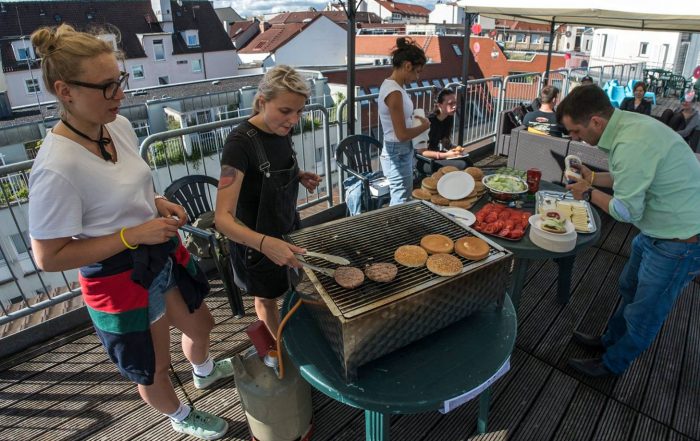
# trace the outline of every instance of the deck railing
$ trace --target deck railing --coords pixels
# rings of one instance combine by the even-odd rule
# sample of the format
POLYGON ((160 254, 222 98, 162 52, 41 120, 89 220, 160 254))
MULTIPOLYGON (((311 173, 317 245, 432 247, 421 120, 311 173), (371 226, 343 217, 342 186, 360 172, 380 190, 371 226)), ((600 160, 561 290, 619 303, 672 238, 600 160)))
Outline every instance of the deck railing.
MULTIPOLYGON (((8 343, 2 329, 17 328, 33 314, 77 297, 81 293, 76 287, 77 271, 46 273, 39 270, 34 259, 28 234, 27 181, 33 160, 0 167, 0 237, 12 239, 0 241, 0 340, 0 355, 20 349, 8 343)), ((191 174, 204 174, 218 178, 220 170, 219 162, 226 137, 235 126, 250 116, 242 111, 239 117, 150 135, 141 144, 140 153, 151 167, 156 190, 162 192, 174 179, 191 174)), ((342 181, 333 161, 335 147, 345 134, 347 101, 343 100, 331 109, 319 104, 305 106, 301 120, 293 134, 294 146, 301 167, 325 177, 317 193, 309 194, 301 187, 300 209, 323 203, 332 206, 333 186, 342 181)), ((542 85, 543 73, 529 73, 469 81, 465 84, 453 83, 445 85, 456 90, 460 98, 462 90, 468 105, 464 127, 453 127, 453 142, 457 141, 461 128, 465 145, 495 137, 499 113, 522 102, 530 102, 537 96, 542 85)), ((586 75, 590 75, 600 85, 614 77, 623 85, 631 79, 642 79, 643 64, 552 70, 549 74, 550 82, 561 88, 563 97, 586 75)), ((357 97, 356 133, 368 134, 381 140, 382 132, 377 107, 378 94, 357 97)), ((416 108, 431 112, 439 88, 432 86, 407 88, 416 108)), ((28 345, 57 328, 53 324, 49 331, 23 333, 22 344, 28 345), (38 338, 31 340, 27 334, 38 338)))

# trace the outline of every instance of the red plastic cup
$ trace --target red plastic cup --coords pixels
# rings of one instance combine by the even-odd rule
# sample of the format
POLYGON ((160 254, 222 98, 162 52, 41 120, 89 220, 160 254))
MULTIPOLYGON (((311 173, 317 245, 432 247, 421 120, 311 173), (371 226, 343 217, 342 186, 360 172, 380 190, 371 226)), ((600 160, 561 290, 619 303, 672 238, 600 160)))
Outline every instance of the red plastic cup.
POLYGON ((536 168, 531 168, 527 170, 526 180, 528 187, 528 194, 535 194, 539 190, 539 186, 542 174, 540 170, 536 168))

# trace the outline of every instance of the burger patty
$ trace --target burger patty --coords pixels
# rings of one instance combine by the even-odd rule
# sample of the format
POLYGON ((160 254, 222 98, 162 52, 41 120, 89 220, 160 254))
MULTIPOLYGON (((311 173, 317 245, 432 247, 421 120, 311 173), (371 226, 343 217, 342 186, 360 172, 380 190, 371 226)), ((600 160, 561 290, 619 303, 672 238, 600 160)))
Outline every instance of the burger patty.
POLYGON ((377 282, 384 283, 391 282, 396 277, 398 270, 397 266, 391 263, 375 263, 365 268, 365 275, 371 280, 377 282))
POLYGON ((364 281, 364 273, 359 269, 354 267, 346 266, 341 266, 336 269, 334 275, 335 282, 342 287, 348 289, 353 289, 361 285, 364 281))

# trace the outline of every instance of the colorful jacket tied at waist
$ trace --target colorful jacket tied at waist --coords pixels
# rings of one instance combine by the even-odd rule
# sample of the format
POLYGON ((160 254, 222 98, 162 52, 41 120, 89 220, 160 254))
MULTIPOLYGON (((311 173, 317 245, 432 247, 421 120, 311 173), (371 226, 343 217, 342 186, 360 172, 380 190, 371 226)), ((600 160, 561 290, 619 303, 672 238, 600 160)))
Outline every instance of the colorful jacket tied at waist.
POLYGON ((167 242, 157 245, 142 245, 134 250, 126 250, 100 262, 80 268, 79 279, 84 299, 98 336, 105 347, 111 359, 117 366, 123 376, 139 384, 152 385, 155 368, 155 358, 148 314, 148 289, 155 277, 162 271, 169 257, 173 259, 172 276, 190 312, 198 309, 209 290, 209 285, 205 275, 180 242, 177 236, 167 242))

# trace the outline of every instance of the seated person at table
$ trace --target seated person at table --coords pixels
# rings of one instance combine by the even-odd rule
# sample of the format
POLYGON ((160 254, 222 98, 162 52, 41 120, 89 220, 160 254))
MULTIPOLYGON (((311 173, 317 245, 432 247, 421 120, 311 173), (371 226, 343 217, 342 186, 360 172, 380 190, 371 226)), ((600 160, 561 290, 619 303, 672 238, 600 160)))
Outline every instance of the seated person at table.
POLYGON ((527 113, 523 119, 523 125, 527 126, 529 132, 548 135, 552 136, 561 137, 563 133, 563 129, 558 123, 554 109, 559 95, 559 89, 553 86, 549 85, 542 88, 539 99, 541 104, 538 110, 527 113))
POLYGON ((649 115, 651 114, 651 103, 643 98, 646 91, 646 84, 642 82, 637 82, 634 87, 633 92, 634 97, 626 97, 619 106, 621 110, 629 111, 649 115))
POLYGON ((418 170, 424 174, 430 174, 442 167, 450 165, 462 170, 473 164, 468 158, 463 158, 464 154, 452 145, 451 136, 454 123, 454 116, 456 109, 456 94, 452 89, 446 88, 438 93, 434 110, 428 117, 430 124, 427 147, 423 144, 419 144, 416 150, 419 155, 417 164, 418 170), (432 166, 429 162, 421 160, 420 156, 433 159, 432 166))
POLYGON ((700 113, 693 107, 694 92, 688 92, 682 98, 681 105, 674 110, 666 109, 661 115, 660 120, 674 130, 687 141, 688 141, 693 131, 700 128, 700 113))

